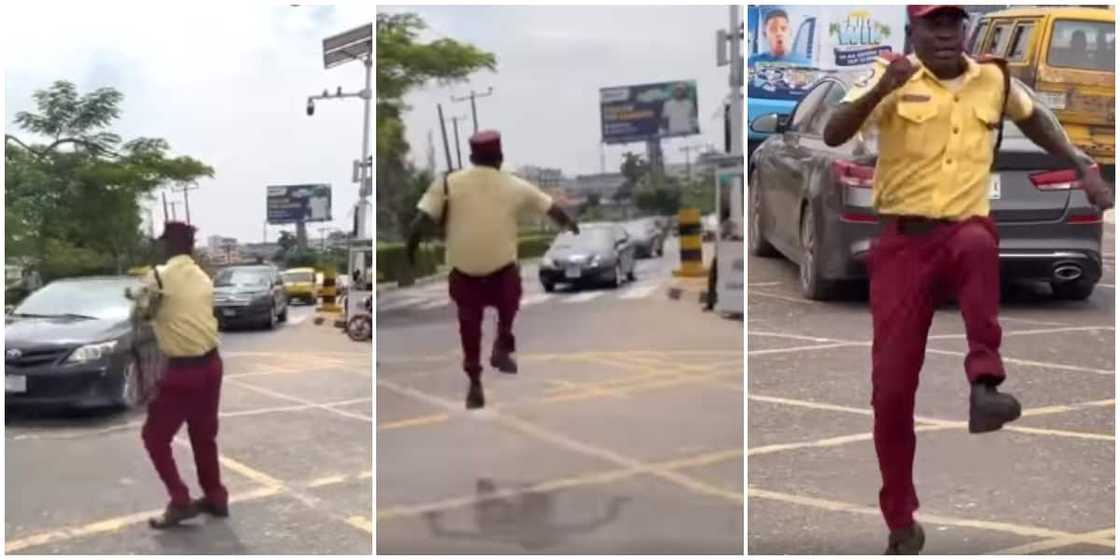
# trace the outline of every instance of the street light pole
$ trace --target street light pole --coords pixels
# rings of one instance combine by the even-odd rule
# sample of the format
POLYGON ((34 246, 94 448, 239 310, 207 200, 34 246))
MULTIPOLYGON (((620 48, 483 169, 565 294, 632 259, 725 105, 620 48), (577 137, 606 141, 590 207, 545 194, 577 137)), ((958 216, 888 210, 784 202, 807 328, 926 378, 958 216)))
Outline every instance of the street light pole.
POLYGON ((189 198, 188 193, 192 190, 196 190, 199 188, 196 184, 192 185, 194 186, 185 184, 180 186, 179 190, 183 193, 184 199, 184 203, 187 223, 190 224, 191 222, 189 206, 189 198))
POLYGON ((493 94, 493 88, 489 87, 486 92, 477 92, 472 89, 469 96, 458 98, 452 96, 452 102, 460 102, 469 100, 471 104, 472 117, 473 123, 473 133, 477 134, 479 129, 478 124, 476 98, 481 97, 487 97, 493 94))
POLYGON ((457 159, 458 169, 462 169, 462 165, 460 141, 460 137, 458 123, 460 120, 464 120, 467 116, 455 116, 450 118, 453 122, 453 131, 455 138, 456 151, 457 159))

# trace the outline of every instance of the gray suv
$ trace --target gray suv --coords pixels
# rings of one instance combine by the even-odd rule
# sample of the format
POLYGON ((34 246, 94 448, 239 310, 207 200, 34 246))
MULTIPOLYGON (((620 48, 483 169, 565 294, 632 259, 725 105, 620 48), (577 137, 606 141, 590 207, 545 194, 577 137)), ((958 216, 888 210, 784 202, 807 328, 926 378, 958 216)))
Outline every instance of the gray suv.
POLYGON ((271 330, 280 322, 286 322, 288 315, 288 299, 279 269, 270 265, 229 266, 218 271, 214 278, 214 314, 222 330, 230 326, 241 325, 260 326, 271 330))

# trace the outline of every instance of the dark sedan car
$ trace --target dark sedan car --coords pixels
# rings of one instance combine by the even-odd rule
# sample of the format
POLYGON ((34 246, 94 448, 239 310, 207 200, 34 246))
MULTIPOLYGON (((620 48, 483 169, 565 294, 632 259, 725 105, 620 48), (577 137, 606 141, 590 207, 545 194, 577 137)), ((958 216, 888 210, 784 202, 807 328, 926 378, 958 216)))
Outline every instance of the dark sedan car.
POLYGON ((624 228, 617 224, 583 224, 579 236, 566 231, 557 236, 541 260, 539 267, 539 277, 545 292, 552 292, 559 283, 577 286, 592 284, 606 284, 612 287, 619 287, 627 280, 634 281, 636 263, 634 246, 624 228))
POLYGON ((214 278, 214 314, 222 329, 236 325, 252 325, 272 329, 280 322, 288 321, 288 299, 280 271, 275 267, 267 265, 244 265, 227 267, 218 271, 214 278))
POLYGON ((665 237, 664 231, 653 218, 643 218, 627 222, 624 226, 634 245, 637 258, 649 258, 662 256, 665 237))
MULTIPOLYGON (((799 265, 802 294, 811 299, 830 299, 838 281, 866 279, 865 262, 871 239, 878 235, 881 223, 872 208, 872 184, 877 152, 876 140, 858 135, 840 147, 829 147, 822 140, 824 126, 851 85, 851 75, 834 75, 819 81, 800 101, 791 116, 773 114, 761 116, 750 125, 758 132, 775 132, 756 151, 750 161, 749 250, 758 257, 782 254, 799 265)), ((991 215, 999 229, 1001 273, 1004 280, 1048 281, 1056 298, 1081 300, 1090 296, 1102 273, 1102 216, 1079 188, 1075 174, 1028 140, 1012 122, 1008 120, 990 185, 991 215)))
POLYGON ((125 277, 91 277, 56 281, 33 293, 5 317, 5 405, 130 406, 136 405, 138 376, 137 357, 143 365, 159 357, 151 327, 144 326, 135 331, 130 320, 131 303, 124 294, 126 288, 140 286, 139 280, 125 277))

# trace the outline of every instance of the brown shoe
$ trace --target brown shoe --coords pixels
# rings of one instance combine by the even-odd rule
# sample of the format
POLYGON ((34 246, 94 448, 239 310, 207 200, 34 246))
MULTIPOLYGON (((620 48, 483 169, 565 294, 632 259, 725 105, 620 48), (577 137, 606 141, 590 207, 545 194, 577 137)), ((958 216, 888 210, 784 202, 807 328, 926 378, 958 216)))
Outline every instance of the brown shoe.
POLYGON ((225 518, 230 516, 229 515, 228 503, 219 505, 215 504, 204 498, 200 498, 194 501, 194 505, 199 511, 215 517, 225 518))
POLYGON ((889 555, 916 555, 920 552, 924 545, 925 539, 924 531, 921 525, 915 521, 911 526, 904 529, 896 530, 891 532, 889 537, 888 546, 884 554, 889 555))
POLYGON ((491 366, 503 373, 510 374, 514 374, 518 373, 518 366, 511 353, 495 352, 492 356, 490 362, 491 366))
POLYGON ((466 408, 469 410, 483 408, 485 405, 485 400, 482 386, 480 381, 471 381, 466 400, 466 408))
POLYGON ((178 525, 183 521, 199 516, 200 512, 194 501, 189 505, 181 507, 168 505, 164 512, 158 517, 149 519, 149 526, 154 529, 167 529, 178 525))

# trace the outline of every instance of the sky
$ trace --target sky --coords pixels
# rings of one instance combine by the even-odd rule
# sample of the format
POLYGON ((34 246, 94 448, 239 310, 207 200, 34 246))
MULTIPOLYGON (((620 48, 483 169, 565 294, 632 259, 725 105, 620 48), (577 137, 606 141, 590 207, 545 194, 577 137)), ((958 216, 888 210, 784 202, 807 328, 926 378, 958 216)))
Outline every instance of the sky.
MULTIPOLYGON (((138 137, 158 137, 169 141, 172 156, 187 155, 214 167, 215 177, 198 181, 198 189, 189 193, 191 220, 199 228, 200 242, 212 235, 232 236, 243 242, 260 242, 264 235, 267 184, 331 183, 333 224, 308 224, 309 238, 318 239, 320 225, 350 230, 359 186, 352 182, 353 161, 361 156, 363 102, 357 98, 316 102, 315 116, 306 116, 306 97, 342 87, 343 92, 359 92, 364 86, 365 67, 357 61, 326 70, 322 61, 322 39, 373 21, 373 6, 365 1, 324 6, 248 0, 233 2, 168 2, 124 3, 105 0, 96 2, 5 2, 0 28, 0 48, 4 69, 4 129, 27 142, 37 139, 14 126, 17 111, 37 112, 31 94, 58 80, 72 81, 81 93, 112 86, 124 94, 120 118, 111 128, 126 141, 138 137)), ((267 239, 275 241, 283 227, 269 226, 267 239)), ((162 203, 153 209, 157 225, 163 222, 162 203)), ((168 200, 183 201, 183 194, 168 192, 168 200)), ((175 213, 182 220, 185 208, 180 203, 175 213)))
POLYGON ((601 172, 601 155, 605 155, 605 171, 617 173, 625 151, 645 153, 644 143, 608 146, 600 153, 599 88, 668 81, 695 80, 698 87, 701 136, 664 140, 662 148, 666 163, 685 163, 681 147, 711 144, 723 150, 722 100, 729 94, 729 68, 716 65, 716 32, 729 26, 728 6, 599 7, 595 6, 543 7, 414 6, 404 7, 378 6, 379 12, 416 12, 429 24, 422 41, 444 37, 466 42, 497 55, 497 70, 474 73, 468 82, 443 86, 433 83, 405 97, 412 110, 404 118, 414 163, 426 165, 429 129, 436 144, 437 168, 446 169, 436 104, 443 103, 453 159, 457 159, 450 117, 465 116, 460 126, 464 165, 469 165, 467 139, 472 131, 470 102, 452 103, 451 98, 493 87, 493 96, 477 99, 480 129, 495 128, 502 133, 507 170, 524 165, 559 168, 568 176, 601 172))

